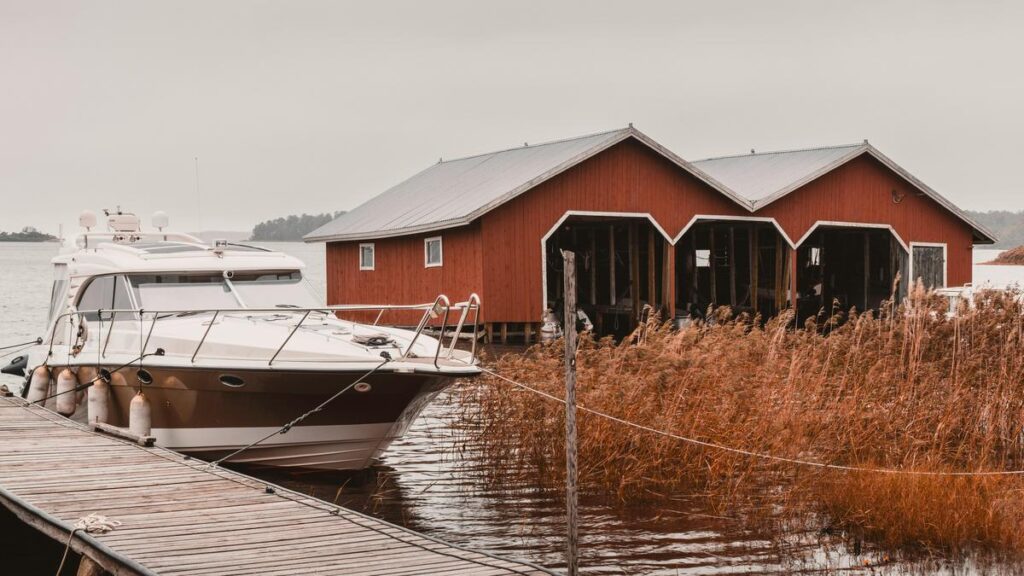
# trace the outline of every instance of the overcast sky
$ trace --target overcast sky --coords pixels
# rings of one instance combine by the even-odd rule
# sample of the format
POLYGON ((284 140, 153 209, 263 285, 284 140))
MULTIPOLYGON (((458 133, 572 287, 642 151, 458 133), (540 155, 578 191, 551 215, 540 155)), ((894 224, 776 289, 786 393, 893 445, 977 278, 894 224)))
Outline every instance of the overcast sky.
POLYGON ((629 122, 685 158, 856 142, 866 139, 947 197, 967 209, 1024 209, 1024 188, 1019 181, 1024 123, 1024 2, 707 2, 423 2, 197 1, 52 2, 0 0, 0 230, 69 227, 81 209, 123 206, 143 215, 165 209, 176 229, 248 230, 257 221, 294 213, 347 210, 439 159, 621 127, 629 122), (199 157, 199 198, 196 193, 195 157, 199 157))

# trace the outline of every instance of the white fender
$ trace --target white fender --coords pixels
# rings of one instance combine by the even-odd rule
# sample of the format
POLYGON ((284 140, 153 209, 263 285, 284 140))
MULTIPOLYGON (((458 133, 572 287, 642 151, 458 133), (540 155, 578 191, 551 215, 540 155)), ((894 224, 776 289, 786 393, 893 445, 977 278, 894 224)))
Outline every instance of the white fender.
POLYGON ((87 392, 87 414, 88 422, 93 422, 110 423, 109 415, 110 397, 110 385, 101 378, 94 382, 87 392))
MULTIPOLYGON (((85 385, 97 378, 98 372, 95 367, 87 366, 80 366, 77 371, 77 378, 79 386, 85 385)), ((81 405, 85 397, 88 388, 81 388, 76 395, 78 404, 81 405)))
POLYGON ((64 416, 69 416, 73 415, 77 408, 77 394, 75 389, 78 384, 78 381, 74 373, 68 368, 64 368, 58 374, 55 400, 57 412, 64 416))
POLYGON ((143 392, 139 391, 131 401, 129 411, 129 430, 133 433, 139 436, 149 436, 151 432, 151 409, 149 401, 143 392))
POLYGON ((31 377, 27 396, 27 400, 31 403, 40 401, 48 395, 50 384, 50 375, 49 371, 45 365, 41 365, 34 370, 31 377))

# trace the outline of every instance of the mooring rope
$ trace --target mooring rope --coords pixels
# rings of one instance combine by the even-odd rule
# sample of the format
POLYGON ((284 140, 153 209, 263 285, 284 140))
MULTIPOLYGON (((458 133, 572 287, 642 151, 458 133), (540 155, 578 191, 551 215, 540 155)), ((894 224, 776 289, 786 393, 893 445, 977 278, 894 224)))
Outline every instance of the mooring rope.
POLYGON ((91 534, 103 534, 112 531, 121 525, 120 521, 114 520, 98 514, 92 513, 87 516, 82 517, 78 520, 70 532, 62 558, 55 576, 60 576, 68 557, 71 548, 71 544, 76 533, 80 531, 84 531, 91 534))
MULTIPOLYGON (((601 411, 577 405, 578 410, 643 431, 710 449, 727 452, 749 457, 803 466, 842 471, 904 475, 943 477, 1023 476, 1024 470, 994 471, 928 471, 869 467, 826 463, 799 459, 752 451, 701 440, 657 429, 641 424, 623 419, 601 411)), ((479 366, 480 370, 497 378, 533 393, 565 405, 564 399, 514 380, 482 366, 479 366)))
POLYGON ((223 462, 247 450, 252 448, 277 435, 287 433, 290 429, 298 424, 308 417, 320 411, 330 403, 343 394, 376 372, 387 363, 391 361, 391 357, 385 353, 381 353, 383 358, 382 362, 367 372, 315 407, 292 420, 277 430, 267 435, 216 460, 212 461, 207 465, 210 467, 217 467, 223 462))

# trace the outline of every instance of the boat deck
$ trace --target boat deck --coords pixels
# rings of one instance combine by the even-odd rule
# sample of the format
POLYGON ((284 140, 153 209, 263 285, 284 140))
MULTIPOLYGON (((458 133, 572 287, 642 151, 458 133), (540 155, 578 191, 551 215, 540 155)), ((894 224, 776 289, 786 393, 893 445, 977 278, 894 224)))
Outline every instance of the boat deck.
POLYGON ((14 397, 0 397, 0 503, 28 524, 64 545, 79 519, 95 513, 120 524, 107 533, 74 532, 70 548, 114 575, 157 574, 226 575, 345 574, 537 575, 550 573, 533 565, 455 546, 344 508, 159 448, 151 448, 97 432, 14 397))

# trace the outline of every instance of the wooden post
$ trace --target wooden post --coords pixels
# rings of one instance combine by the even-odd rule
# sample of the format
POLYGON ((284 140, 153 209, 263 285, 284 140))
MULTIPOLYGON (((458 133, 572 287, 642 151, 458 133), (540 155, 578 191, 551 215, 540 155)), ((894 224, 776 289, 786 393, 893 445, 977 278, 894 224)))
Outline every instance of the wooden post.
POLYGON ((634 222, 629 225, 630 280, 630 292, 633 310, 631 327, 635 326, 638 321, 640 312, 639 270, 639 245, 637 224, 634 222))
POLYGON ((79 564, 76 576, 100 576, 105 573, 105 570, 97 563, 89 557, 85 555, 82 555, 79 564))
POLYGON ((797 255, 797 248, 788 248, 789 261, 789 281, 790 303, 794 312, 794 321, 796 326, 799 326, 798 309, 797 274, 798 270, 797 255))
POLYGON ((734 307, 737 305, 736 284, 736 260, 734 252, 735 252, 734 227, 730 225, 729 230, 729 262, 730 284, 730 305, 734 307))
POLYGON ((507 330, 508 324, 507 322, 502 322, 500 325, 500 340, 501 344, 507 344, 507 340, 508 332, 507 330))
POLYGON ((589 301, 592 306, 596 306, 597 302, 597 237, 597 228, 590 228, 590 251, 588 260, 589 268, 589 288, 590 292, 589 297, 589 301))
POLYGON ((717 287, 715 251, 715 240, 714 227, 712 224, 709 228, 709 261, 710 283, 710 293, 711 291, 710 302, 717 307, 717 287))
POLYGON ((610 305, 615 306, 617 302, 616 283, 616 258, 615 235, 614 224, 609 224, 609 277, 610 299, 610 305))
POLYGON ((524 344, 529 345, 531 341, 531 331, 532 325, 529 321, 523 324, 523 330, 524 344))
POLYGON ((755 314, 757 314, 759 306, 759 267, 759 231, 755 224, 750 224, 750 241, 751 263, 750 277, 751 285, 750 290, 752 307, 755 314))
POLYGON ((663 299, 666 310, 667 320, 672 320, 675 316, 676 289, 675 288, 675 246, 667 241, 664 244, 663 256, 664 260, 663 265, 663 299))
POLYGON ((870 233, 866 231, 864 233, 864 305, 862 312, 868 310, 869 298, 870 276, 870 233))
POLYGON ((654 229, 651 227, 648 234, 648 288, 647 293, 648 297, 647 302, 650 306, 655 307, 657 303, 656 290, 656 262, 654 229))
POLYGON ((562 251, 564 262, 565 307, 564 311, 565 319, 564 336, 565 346, 566 401, 566 491, 567 513, 567 575, 578 576, 578 534, 577 487, 578 473, 577 469, 576 388, 576 288, 575 255, 572 251, 562 251))
POLYGON ((782 238, 777 236, 775 246, 775 267, 774 286, 775 308, 775 314, 781 312, 785 300, 783 292, 784 283, 783 279, 785 269, 783 265, 786 257, 782 251, 782 238))

